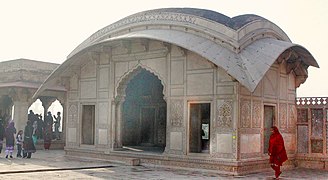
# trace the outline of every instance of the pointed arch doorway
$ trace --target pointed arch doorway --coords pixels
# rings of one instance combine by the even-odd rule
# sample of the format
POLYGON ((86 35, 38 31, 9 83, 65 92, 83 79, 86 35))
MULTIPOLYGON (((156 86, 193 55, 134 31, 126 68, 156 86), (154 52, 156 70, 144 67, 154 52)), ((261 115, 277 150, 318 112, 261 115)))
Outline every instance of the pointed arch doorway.
POLYGON ((155 152, 160 153, 164 151, 166 144, 166 115, 167 107, 163 92, 163 86, 160 79, 154 74, 143 68, 139 67, 130 74, 127 81, 125 79, 126 84, 124 86, 126 90, 122 93, 125 98, 121 109, 122 115, 122 132, 121 136, 123 149, 132 151, 145 152, 155 152))

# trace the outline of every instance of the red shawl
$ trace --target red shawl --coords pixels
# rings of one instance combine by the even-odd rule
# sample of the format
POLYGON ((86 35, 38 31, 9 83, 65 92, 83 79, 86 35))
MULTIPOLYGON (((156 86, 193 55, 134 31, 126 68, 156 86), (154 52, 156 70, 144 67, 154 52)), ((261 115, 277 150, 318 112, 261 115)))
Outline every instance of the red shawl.
POLYGON ((277 127, 275 126, 271 127, 274 131, 270 137, 269 143, 269 147, 268 151, 270 156, 270 163, 276 164, 280 166, 281 166, 283 162, 284 162, 288 159, 284 144, 284 141, 282 136, 279 132, 277 127))

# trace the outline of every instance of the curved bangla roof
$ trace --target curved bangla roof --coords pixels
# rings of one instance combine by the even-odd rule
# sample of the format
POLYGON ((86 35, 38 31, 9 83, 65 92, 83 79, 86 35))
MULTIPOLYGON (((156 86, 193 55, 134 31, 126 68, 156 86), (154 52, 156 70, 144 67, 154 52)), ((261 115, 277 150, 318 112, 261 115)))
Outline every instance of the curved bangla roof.
MULTIPOLYGON (((293 57, 293 62, 298 61, 306 71, 309 66, 319 67, 313 56, 304 47, 292 43, 288 37, 278 26, 264 18, 256 15, 242 15, 231 18, 217 12, 203 9, 187 8, 165 8, 146 11, 131 15, 101 29, 92 35, 71 52, 66 61, 53 72, 35 94, 36 95, 48 86, 54 78, 58 76, 73 64, 78 61, 77 55, 103 45, 109 46, 120 40, 143 38, 157 40, 173 44, 184 48, 200 55, 222 68, 233 77, 252 92, 253 92, 260 81, 271 66, 284 52, 288 58, 293 57)), ((295 74, 304 77, 302 83, 306 80, 308 74, 295 74)))
POLYGON ((259 16, 250 14, 238 16, 231 18, 223 14, 210 10, 203 9, 187 8, 166 8, 162 9, 158 9, 146 11, 144 13, 170 13, 168 12, 175 13, 188 14, 201 17, 206 19, 211 20, 224 25, 233 29, 236 30, 250 22, 256 20, 261 20, 261 19, 265 20, 265 19, 259 16))

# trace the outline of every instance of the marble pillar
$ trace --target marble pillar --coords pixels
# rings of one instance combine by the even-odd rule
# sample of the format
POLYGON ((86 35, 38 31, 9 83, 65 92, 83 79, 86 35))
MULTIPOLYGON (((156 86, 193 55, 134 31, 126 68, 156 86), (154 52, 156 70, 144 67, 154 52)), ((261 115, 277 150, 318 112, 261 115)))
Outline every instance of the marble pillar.
POLYGON ((20 101, 14 101, 14 114, 13 119, 15 123, 15 126, 17 130, 17 133, 20 130, 24 130, 28 117, 28 112, 29 104, 28 102, 20 101))

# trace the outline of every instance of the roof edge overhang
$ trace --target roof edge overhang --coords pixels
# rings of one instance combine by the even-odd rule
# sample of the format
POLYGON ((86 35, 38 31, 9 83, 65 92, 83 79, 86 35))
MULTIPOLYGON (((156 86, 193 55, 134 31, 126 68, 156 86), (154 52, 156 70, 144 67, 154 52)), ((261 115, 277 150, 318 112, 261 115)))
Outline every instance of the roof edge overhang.
POLYGON ((80 44, 69 54, 67 58, 72 57, 83 49, 96 43, 115 36, 119 36, 123 34, 144 28, 145 29, 153 29, 159 27, 163 29, 175 29, 182 28, 188 31, 195 33, 201 32, 204 36, 208 36, 220 42, 234 51, 234 50, 238 51, 251 43, 251 40, 266 37, 274 37, 281 40, 291 42, 288 36, 280 27, 268 20, 259 16, 255 16, 249 17, 245 15, 230 18, 219 13, 210 11, 212 16, 219 16, 224 17, 222 21, 219 21, 215 18, 211 18, 204 16, 209 10, 190 8, 172 8, 176 11, 170 11, 168 7, 162 9, 158 9, 139 12, 121 19, 120 20, 101 29, 94 33, 80 44), (240 19, 244 19, 245 23, 241 26, 234 27, 228 24, 235 21, 243 21, 240 19), (205 12, 203 13, 187 13, 191 9, 192 11, 205 12), (244 18, 238 18, 238 17, 246 16, 244 18))
POLYGON ((63 72, 71 65, 72 65, 79 59, 74 57, 78 55, 78 54, 96 46, 103 45, 122 40, 143 38, 161 41, 176 45, 191 51, 207 59, 223 69, 230 75, 237 80, 250 91, 253 92, 260 81, 271 66, 283 52, 290 48, 293 48, 302 53, 302 55, 306 60, 303 61, 310 66, 319 67, 312 55, 304 48, 295 44, 271 38, 258 39, 244 48, 238 53, 231 51, 217 43, 208 39, 189 33, 180 31, 165 29, 150 29, 148 30, 144 30, 128 33, 123 35, 105 39, 100 42, 95 43, 81 50, 76 54, 69 58, 54 71, 44 82, 36 92, 33 97, 34 98, 42 91, 46 89, 53 79, 58 76, 63 72))

